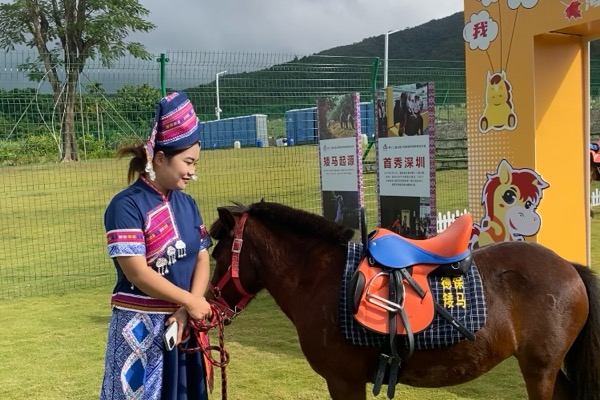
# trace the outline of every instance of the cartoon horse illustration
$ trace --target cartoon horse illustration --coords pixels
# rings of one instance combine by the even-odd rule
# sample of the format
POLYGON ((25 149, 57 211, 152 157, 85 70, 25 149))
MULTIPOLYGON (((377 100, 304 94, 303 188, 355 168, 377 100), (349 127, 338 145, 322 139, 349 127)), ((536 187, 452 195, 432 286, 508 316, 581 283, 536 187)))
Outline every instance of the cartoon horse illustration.
POLYGON ((514 111, 514 106, 512 102, 512 87, 506 77, 506 73, 503 69, 501 72, 492 74, 488 71, 487 75, 486 98, 486 105, 483 114, 480 119, 479 124, 480 133, 486 133, 492 129, 497 130, 507 129, 508 130, 514 130, 517 124, 517 117, 514 111))
POLYGON ((479 225, 474 223, 470 244, 473 249, 496 242, 511 241, 524 241, 525 237, 535 235, 541 227, 541 218, 536 210, 542 198, 542 191, 550 185, 543 180, 539 174, 529 168, 513 169, 506 159, 499 163, 496 174, 488 174, 487 179, 482 191, 482 203, 485 208, 485 214, 479 225))

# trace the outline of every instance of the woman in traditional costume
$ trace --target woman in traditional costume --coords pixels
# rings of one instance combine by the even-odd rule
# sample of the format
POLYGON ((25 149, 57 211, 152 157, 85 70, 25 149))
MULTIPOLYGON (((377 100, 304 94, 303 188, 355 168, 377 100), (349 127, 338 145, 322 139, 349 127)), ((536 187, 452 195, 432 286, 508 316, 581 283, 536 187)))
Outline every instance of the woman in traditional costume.
POLYGON ((183 347, 196 347, 195 338, 181 344, 188 318, 202 319, 210 315, 210 306, 204 297, 209 277, 209 254, 207 250, 212 244, 195 200, 183 191, 189 182, 196 179, 196 165, 199 159, 200 147, 199 121, 189 100, 183 92, 176 92, 160 100, 147 142, 118 150, 120 156, 132 154, 128 174, 130 186, 113 197, 106 210, 104 218, 109 254, 116 268, 117 280, 111 299, 112 311, 109 327, 104 376, 100 396, 100 400, 203 400, 207 399, 206 367, 201 353, 185 353, 178 347, 168 350, 163 340, 165 328, 176 321, 178 327, 176 343, 183 347))

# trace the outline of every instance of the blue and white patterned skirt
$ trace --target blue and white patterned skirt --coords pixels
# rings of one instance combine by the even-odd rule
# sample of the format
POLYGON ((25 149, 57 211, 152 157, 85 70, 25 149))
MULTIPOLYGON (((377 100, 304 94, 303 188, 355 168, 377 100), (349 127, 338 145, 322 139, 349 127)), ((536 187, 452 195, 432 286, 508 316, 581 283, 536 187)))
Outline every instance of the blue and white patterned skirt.
MULTIPOLYGON (((104 376, 100 396, 100 400, 207 400, 206 374, 201 353, 186 354, 177 348, 167 352, 163 342, 164 324, 169 315, 163 314, 153 314, 113 308, 109 327, 104 376)), ((195 341, 190 338, 189 346, 196 346, 195 341)))

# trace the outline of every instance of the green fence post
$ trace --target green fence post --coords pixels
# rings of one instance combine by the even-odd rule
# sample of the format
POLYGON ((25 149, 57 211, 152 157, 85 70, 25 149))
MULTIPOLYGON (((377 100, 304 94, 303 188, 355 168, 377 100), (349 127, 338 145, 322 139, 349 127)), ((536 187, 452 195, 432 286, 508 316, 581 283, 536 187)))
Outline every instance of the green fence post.
MULTIPOLYGON (((380 62, 380 58, 376 57, 373 62, 372 73, 372 82, 371 80, 372 96, 373 108, 376 113, 376 107, 375 96, 377 89, 377 79, 380 62)), ((367 148, 364 153, 362 158, 363 162, 364 162, 375 142, 375 134, 373 138, 369 138, 367 148)), ((375 131, 377 132, 378 127, 377 125, 377 121, 375 121, 375 131)))
POLYGON ((372 82, 371 80, 373 99, 375 93, 377 89, 377 80, 379 67, 380 63, 380 58, 376 56, 373 62, 372 73, 372 82))
POLYGON ((160 76, 161 92, 163 97, 167 96, 166 95, 166 64, 169 60, 164 53, 161 53, 159 58, 156 59, 157 62, 160 62, 160 76))

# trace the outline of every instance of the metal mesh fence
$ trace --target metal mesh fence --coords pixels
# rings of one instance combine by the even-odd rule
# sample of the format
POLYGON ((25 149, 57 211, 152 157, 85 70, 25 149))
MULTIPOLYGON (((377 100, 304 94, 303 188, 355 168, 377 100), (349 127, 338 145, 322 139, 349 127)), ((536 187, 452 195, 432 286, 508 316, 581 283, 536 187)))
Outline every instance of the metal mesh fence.
MULTIPOLYGON (((53 92, 46 79, 33 83, 27 76, 37 72, 18 67, 37 56, 33 53, 8 52, 0 60, 0 182, 2 198, 0 228, 3 238, 0 253, 0 299, 52 293, 114 282, 114 270, 106 252, 103 212, 111 197, 126 186, 127 161, 114 158, 115 150, 124 143, 146 138, 156 102, 161 97, 161 57, 150 60, 123 59, 108 69, 97 62, 87 64, 80 77, 74 100, 74 128, 80 162, 61 163, 61 126, 66 116, 59 113, 53 92)), ((185 89, 202 121, 231 121, 231 136, 212 146, 204 146, 199 165, 199 179, 186 190, 197 200, 206 224, 215 220, 217 207, 235 201, 252 204, 262 198, 321 213, 318 149, 316 142, 279 147, 286 135, 286 112, 295 109, 314 108, 319 97, 359 92, 362 102, 371 103, 374 86, 381 88, 383 75, 372 58, 236 53, 174 52, 166 55, 163 78, 168 92, 185 89), (266 116, 266 143, 245 142, 236 118, 251 115, 266 116), (232 144, 242 142, 239 149, 232 144)), ((462 210, 467 207, 466 180, 465 100, 464 65, 459 62, 389 60, 389 82, 392 86, 433 80, 436 87, 438 190, 437 211, 462 210)), ((370 229, 376 224, 376 189, 375 174, 365 174, 365 197, 370 229)), ((368 153, 365 161, 375 161, 373 151, 368 153)), ((306 125, 316 127, 316 121, 307 120, 306 125)), ((210 129, 205 125, 203 135, 210 135, 210 129)), ((592 85, 600 86, 600 81, 592 79, 592 85)), ((363 114, 362 119, 375 117, 363 114)))

